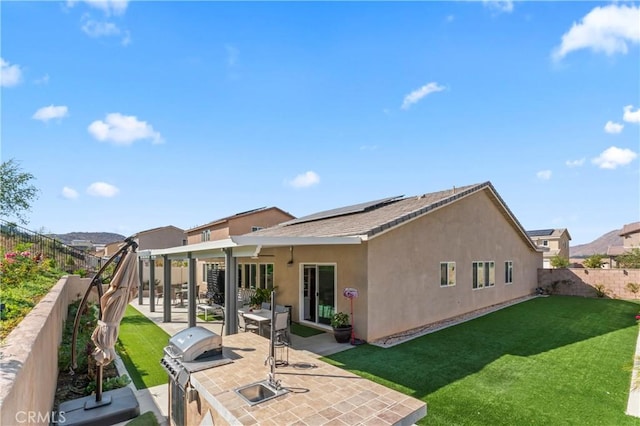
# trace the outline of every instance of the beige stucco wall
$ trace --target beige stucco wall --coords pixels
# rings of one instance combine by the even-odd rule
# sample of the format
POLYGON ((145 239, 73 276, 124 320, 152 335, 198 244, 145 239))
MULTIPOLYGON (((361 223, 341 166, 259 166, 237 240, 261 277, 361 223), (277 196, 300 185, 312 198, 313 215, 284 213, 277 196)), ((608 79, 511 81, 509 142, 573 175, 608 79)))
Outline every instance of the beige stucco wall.
POLYGON ((160 229, 141 233, 137 238, 139 246, 139 250, 156 249, 166 248, 180 246, 182 245, 184 239, 186 239, 184 231, 174 227, 168 227, 160 229))
POLYGON ((555 283, 553 294, 570 295, 575 296, 592 297, 596 297, 596 290, 595 286, 599 284, 603 285, 606 293, 606 297, 624 299, 640 299, 640 293, 634 293, 627 287, 628 283, 635 283, 640 285, 640 269, 602 269, 580 268, 564 268, 560 269, 542 269, 538 271, 539 285, 544 288, 550 288, 553 283, 555 283))
POLYGON ((278 209, 271 208, 251 215, 241 216, 229 219, 229 235, 241 235, 251 232, 253 226, 267 228, 292 219, 292 216, 284 213, 278 209))
POLYGON ((640 247, 640 232, 637 232, 623 236, 623 246, 629 248, 636 247, 640 247))
POLYGON ((293 250, 293 264, 288 265, 291 255, 289 247, 262 249, 259 259, 243 258, 238 258, 238 263, 274 263, 274 286, 276 286, 277 304, 292 305, 292 319, 297 322, 301 320, 300 306, 302 273, 302 264, 332 264, 336 266, 336 311, 350 312, 349 300, 342 296, 342 292, 345 287, 354 287, 359 289, 359 297, 354 304, 354 319, 356 332, 366 333, 366 305, 367 301, 366 282, 367 266, 366 245, 340 245, 338 246, 296 246, 293 250))
MULTIPOLYGON (((7 337, 0 347, 0 425, 16 425, 31 414, 36 421, 27 424, 49 424, 57 384, 58 364, 58 351, 69 303, 82 297, 89 285, 91 279, 83 279, 78 276, 64 276, 53 288, 7 337)), ((98 291, 94 291, 96 300, 98 291)))
POLYGON ((368 258, 368 332, 365 337, 369 341, 411 329, 478 309, 533 293, 537 285, 537 269, 542 267, 542 254, 534 250, 518 235, 513 227, 490 200, 483 191, 465 198, 370 240, 368 258), (472 289, 472 265, 473 261, 495 261, 495 286, 476 290, 472 289), (456 262, 456 286, 440 287, 440 262, 456 262), (504 284, 504 261, 513 261, 513 284, 504 284))

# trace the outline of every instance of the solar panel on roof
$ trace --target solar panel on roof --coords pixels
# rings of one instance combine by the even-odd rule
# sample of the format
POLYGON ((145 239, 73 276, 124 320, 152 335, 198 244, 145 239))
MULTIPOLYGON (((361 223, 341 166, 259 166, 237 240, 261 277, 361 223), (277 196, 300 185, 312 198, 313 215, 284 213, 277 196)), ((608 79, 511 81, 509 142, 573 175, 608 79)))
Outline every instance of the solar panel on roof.
POLYGON ((537 230, 527 231, 527 233, 530 237, 549 236, 553 234, 554 230, 555 229, 544 229, 542 230, 537 230))
POLYGON ((285 224, 290 225, 308 222, 356 213, 372 210, 398 200, 404 196, 401 195, 377 200, 329 210, 316 213, 289 221, 285 224))

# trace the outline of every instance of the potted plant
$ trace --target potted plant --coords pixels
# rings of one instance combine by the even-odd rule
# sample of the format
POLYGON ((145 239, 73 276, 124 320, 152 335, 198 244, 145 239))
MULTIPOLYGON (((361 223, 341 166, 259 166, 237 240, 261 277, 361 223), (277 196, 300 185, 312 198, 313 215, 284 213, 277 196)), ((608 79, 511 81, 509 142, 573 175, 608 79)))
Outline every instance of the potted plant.
POLYGON ((270 303, 272 290, 270 289, 256 288, 254 294, 250 298, 250 305, 253 310, 257 310, 261 309, 261 306, 263 302, 270 303))
POLYGON ((331 318, 331 324, 336 342, 341 343, 345 343, 349 342, 351 336, 352 328, 349 315, 343 312, 339 312, 334 314, 331 318))

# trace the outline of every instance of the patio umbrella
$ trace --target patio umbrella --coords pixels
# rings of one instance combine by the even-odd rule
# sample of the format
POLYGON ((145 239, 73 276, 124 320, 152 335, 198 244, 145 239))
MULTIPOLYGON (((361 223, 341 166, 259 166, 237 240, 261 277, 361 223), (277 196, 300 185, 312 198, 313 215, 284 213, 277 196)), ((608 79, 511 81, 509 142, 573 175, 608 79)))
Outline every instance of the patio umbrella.
POLYGON ((100 299, 102 317, 94 331, 91 338, 96 347, 92 354, 98 366, 106 366, 117 356, 114 348, 118 335, 120 323, 123 317, 127 305, 136 296, 138 289, 138 263, 137 252, 128 251, 111 280, 109 288, 100 299))

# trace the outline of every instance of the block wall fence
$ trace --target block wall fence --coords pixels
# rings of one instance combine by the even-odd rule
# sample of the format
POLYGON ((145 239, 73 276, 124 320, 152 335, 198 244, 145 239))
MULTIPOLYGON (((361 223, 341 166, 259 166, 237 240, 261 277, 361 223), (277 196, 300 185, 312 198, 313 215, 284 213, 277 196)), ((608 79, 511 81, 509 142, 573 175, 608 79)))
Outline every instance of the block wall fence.
POLYGON ((620 299, 640 299, 640 292, 634 293, 628 287, 628 283, 636 283, 640 288, 640 269, 602 269, 580 268, 565 268, 561 269, 538 269, 538 278, 539 286, 543 288, 548 288, 555 287, 553 294, 589 297, 596 297, 597 294, 596 285, 602 285, 605 292, 605 297, 620 299))

